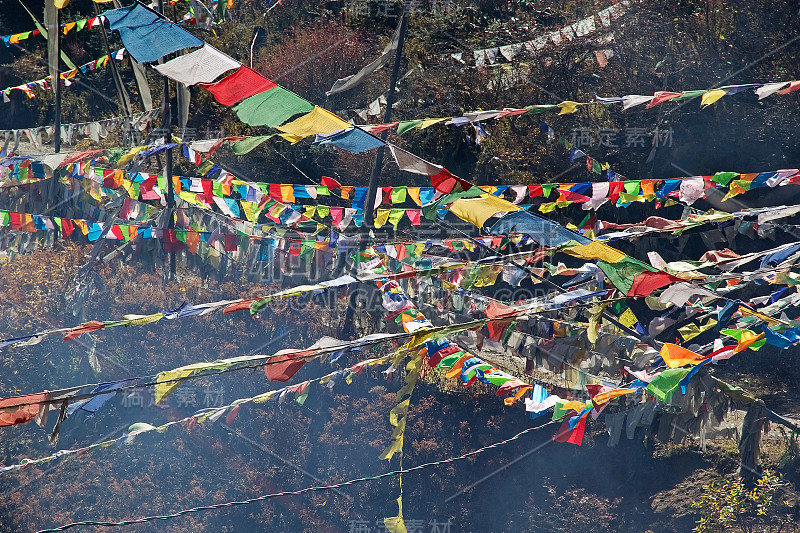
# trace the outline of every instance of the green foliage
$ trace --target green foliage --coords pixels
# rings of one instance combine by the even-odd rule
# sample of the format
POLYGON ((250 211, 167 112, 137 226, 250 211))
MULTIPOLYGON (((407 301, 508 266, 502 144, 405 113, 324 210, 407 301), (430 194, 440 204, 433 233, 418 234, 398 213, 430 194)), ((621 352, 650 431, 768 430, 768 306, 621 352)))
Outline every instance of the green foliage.
POLYGON ((795 497, 781 475, 766 469, 764 473, 752 489, 746 488, 741 478, 735 477, 704 486, 706 493, 701 496, 699 500, 693 502, 693 506, 700 510, 701 515, 694 530, 698 533, 708 533, 733 531, 742 532, 764 531, 775 532, 782 531, 792 519, 787 513, 795 497))

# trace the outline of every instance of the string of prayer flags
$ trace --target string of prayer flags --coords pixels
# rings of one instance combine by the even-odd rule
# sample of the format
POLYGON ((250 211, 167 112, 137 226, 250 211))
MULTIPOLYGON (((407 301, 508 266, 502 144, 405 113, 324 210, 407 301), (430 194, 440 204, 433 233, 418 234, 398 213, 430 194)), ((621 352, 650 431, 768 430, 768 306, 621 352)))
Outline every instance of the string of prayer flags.
MULTIPOLYGON (((162 53, 166 50, 150 50, 151 57, 158 53, 165 54, 179 49, 203 45, 200 49, 155 67, 160 73, 188 85, 197 84, 209 90, 217 101, 223 105, 233 106, 239 119, 251 126, 265 126, 277 128, 282 132, 281 136, 293 143, 313 135, 330 135, 345 131, 353 126, 332 113, 309 102, 180 29, 166 26, 167 22, 140 5, 141 9, 131 8, 123 14, 119 9, 106 14, 112 24, 112 29, 120 29, 124 43, 135 42, 137 47, 143 45, 137 39, 146 37, 136 32, 143 24, 157 22, 151 34, 163 34, 175 49, 162 53), (233 68, 235 72, 215 82, 217 78, 233 68), (285 123, 296 115, 303 115, 289 123, 285 123)), ((327 140, 327 144, 332 144, 359 153, 384 144, 362 131, 359 135, 351 131, 327 140)), ((241 153, 245 153, 256 146, 239 146, 241 153)), ((134 58, 144 53, 141 49, 131 53, 134 58)))
MULTIPOLYGON (((96 69, 105 67, 109 60, 120 61, 124 58, 125 53, 125 49, 121 49, 110 55, 105 55, 97 59, 88 62, 76 68, 60 73, 59 76, 66 87, 72 84, 70 80, 80 73, 94 72, 96 69)), ((49 76, 33 81, 23 83, 19 85, 0 90, 0 94, 2 94, 4 103, 10 102, 9 96, 12 90, 18 90, 24 92, 28 98, 34 98, 35 94, 32 88, 48 89, 51 82, 51 76, 49 76)))
POLYGON ((419 118, 384 124, 359 125, 359 128, 376 133, 395 127, 397 135, 401 136, 409 131, 417 129, 425 129, 431 125, 443 123, 447 125, 462 126, 468 124, 478 124, 481 120, 497 119, 528 114, 538 114, 550 111, 558 111, 558 115, 577 113, 578 107, 594 104, 605 105, 622 104, 623 110, 646 104, 647 110, 669 101, 679 102, 701 97, 701 108, 705 108, 715 103, 724 96, 736 94, 752 88, 760 100, 773 94, 787 94, 800 89, 800 81, 786 81, 765 84, 755 83, 727 86, 706 90, 690 90, 678 92, 664 91, 657 91, 652 95, 631 94, 618 97, 605 97, 595 96, 594 100, 585 102, 565 101, 555 104, 531 105, 519 108, 507 108, 503 110, 479 111, 467 113, 461 116, 453 117, 419 118))
MULTIPOLYGON (((66 36, 72 31, 80 31, 84 29, 91 29, 103 26, 105 20, 103 16, 98 16, 74 21, 61 24, 62 32, 66 36)), ((1 35, 0 39, 7 47, 29 38, 41 35, 41 32, 37 29, 8 35, 1 35)))
MULTIPOLYGON (((0 466, 0 474, 16 471, 35 465, 40 465, 65 457, 82 457, 87 453, 102 449, 118 449, 121 444, 131 445, 138 435, 149 432, 163 433, 170 427, 181 425, 191 428, 198 423, 215 422, 227 413, 226 423, 232 424, 240 411, 242 404, 262 404, 274 400, 282 403, 287 394, 295 393, 295 401, 301 406, 308 394, 308 386, 313 382, 332 389, 340 376, 346 375, 351 379, 365 368, 388 362, 392 356, 364 359, 353 365, 301 383, 262 393, 255 396, 237 399, 227 405, 201 409, 186 417, 157 426, 142 422, 131 424, 121 436, 80 448, 59 450, 49 455, 34 459, 24 459, 17 463, 0 466)), ((43 426, 49 405, 41 402, 58 402, 60 396, 48 393, 40 393, 0 401, 0 425, 19 419, 18 424, 34 419, 43 426), (32 418, 28 418, 28 412, 34 412, 32 418), (4 402, 13 407, 3 407, 4 402)), ((86 402, 80 401, 70 406, 66 411, 71 416, 79 409, 94 413, 118 392, 124 392, 135 380, 124 380, 99 385, 92 392, 98 394, 86 402)))

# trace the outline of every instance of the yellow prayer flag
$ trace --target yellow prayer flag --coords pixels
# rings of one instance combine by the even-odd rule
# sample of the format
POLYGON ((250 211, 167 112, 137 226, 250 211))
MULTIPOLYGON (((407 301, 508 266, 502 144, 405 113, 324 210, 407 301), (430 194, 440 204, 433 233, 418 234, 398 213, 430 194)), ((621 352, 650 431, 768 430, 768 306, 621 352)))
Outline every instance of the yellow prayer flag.
POLYGON ((573 401, 569 401, 561 407, 562 410, 567 411, 573 410, 579 412, 583 410, 586 406, 585 402, 573 401))
POLYGON ((423 119, 421 123, 416 129, 424 129, 432 125, 451 119, 453 117, 444 117, 440 118, 427 118, 423 119))
POLYGON ((416 204, 421 207, 422 205, 420 197, 420 187, 407 187, 407 193, 416 204))
POLYGON ((600 394, 595 395, 592 401, 594 405, 598 406, 603 404, 615 397, 631 394, 637 391, 637 389, 622 388, 618 389, 613 389, 609 391, 598 393, 600 394))
POLYGON ((587 245, 578 244, 570 247, 564 247, 561 251, 571 256, 586 260, 596 259, 610 263, 616 263, 625 259, 625 254, 603 243, 595 241, 587 245))
POLYGON ((377 209, 377 213, 374 219, 374 225, 376 228, 380 228, 385 225, 388 220, 391 210, 389 209, 377 209))
POLYGON ((450 207, 450 211, 461 219, 469 222, 481 229, 488 219, 500 212, 510 212, 520 210, 521 208, 512 203, 492 195, 485 195, 477 198, 465 199, 459 199, 453 202, 450 207))
POLYGON ((144 325, 158 321, 162 319, 165 315, 162 313, 156 313, 149 315, 140 315, 132 314, 123 316, 123 320, 127 320, 130 322, 125 326, 139 326, 144 325))
POLYGON ((620 323, 621 323, 627 327, 631 327, 638 322, 638 319, 629 307, 620 315, 619 319, 620 323))
POLYGON ((282 202, 287 203, 295 203, 295 198, 293 192, 293 185, 289 184, 281 184, 280 189, 281 190, 282 202))
POLYGON ((155 403, 158 404, 167 396, 179 385, 180 381, 170 381, 173 380, 187 377, 194 372, 195 369, 186 367, 168 371, 160 372, 157 376, 157 382, 154 388, 155 403))
POLYGON ((129 161, 139 152, 148 147, 146 146, 139 146, 131 149, 118 160, 116 164, 120 166, 123 165, 129 161))
POLYGON ((728 92, 724 89, 713 89, 706 92, 702 95, 701 102, 701 108, 704 108, 713 104, 728 92))
POLYGON ((582 104, 572 101, 564 101, 556 105, 560 108, 559 116, 560 115, 575 113, 577 110, 577 106, 582 104))
POLYGON ((332 113, 316 105, 313 110, 307 114, 295 120, 277 128, 280 131, 298 138, 303 138, 317 134, 328 134, 351 127, 351 124, 332 113))

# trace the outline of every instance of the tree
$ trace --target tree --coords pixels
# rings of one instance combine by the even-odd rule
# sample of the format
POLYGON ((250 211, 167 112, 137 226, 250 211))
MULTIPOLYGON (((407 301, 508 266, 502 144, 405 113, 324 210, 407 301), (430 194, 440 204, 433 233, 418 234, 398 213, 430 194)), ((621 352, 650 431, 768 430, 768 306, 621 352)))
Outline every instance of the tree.
POLYGON ((694 530, 698 533, 729 532, 729 531, 746 532, 762 531, 777 532, 784 531, 794 521, 789 513, 792 503, 788 485, 780 474, 767 470, 751 490, 747 490, 742 479, 737 477, 703 486, 706 492, 698 501, 693 501, 693 506, 700 509, 701 515, 694 530))

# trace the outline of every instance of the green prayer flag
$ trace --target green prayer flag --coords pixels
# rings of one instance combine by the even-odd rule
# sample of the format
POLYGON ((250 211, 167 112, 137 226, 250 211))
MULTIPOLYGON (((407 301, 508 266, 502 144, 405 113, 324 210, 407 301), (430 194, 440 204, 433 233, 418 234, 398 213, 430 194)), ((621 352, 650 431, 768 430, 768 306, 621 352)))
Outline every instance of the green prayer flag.
POLYGON ((407 195, 407 188, 404 186, 397 187, 393 187, 391 194, 391 200, 392 204, 402 203, 406 201, 407 195))
POLYGON ((436 369, 450 369, 466 352, 461 350, 445 357, 436 365, 436 369))
POLYGON ((257 315, 260 310, 262 309, 272 301, 272 298, 268 297, 257 300, 251 304, 250 309, 250 315, 253 316, 257 315))
POLYGON ((596 160, 593 160, 592 165, 592 172, 597 174, 601 174, 602 172, 601 164, 596 160))
POLYGON ((404 133, 421 125, 424 119, 415 119, 417 120, 406 121, 402 121, 398 124, 397 129, 397 135, 400 136, 404 134, 404 133))
POLYGON ((605 274, 609 279, 614 287, 627 295, 632 287, 635 277, 645 271, 657 272, 657 270, 646 264, 633 258, 628 256, 616 263, 611 263, 604 261, 598 261, 597 265, 605 274))
POLYGON ((558 420, 564 417, 568 413, 572 411, 563 409, 563 407, 569 401, 562 399, 557 401, 554 407, 552 418, 552 420, 558 420))
POLYGON ((627 194, 635 195, 639 195, 640 191, 641 182, 638 180, 629 180, 624 182, 624 187, 627 194))
POLYGON ((727 186, 732 179, 739 176, 739 173, 733 172, 718 172, 713 176, 712 175, 711 180, 723 186, 727 186))
POLYGON ((255 136, 235 142, 230 145, 231 150, 237 155, 243 155, 248 153, 275 135, 276 134, 268 134, 270 135, 255 136))
POLYGON ((282 124, 296 114, 310 112, 315 108, 311 103, 295 94, 281 87, 276 87, 264 92, 251 96, 233 107, 240 120, 252 126, 266 126, 275 127, 282 124))
POLYGON ((296 396, 295 400, 298 404, 302 406, 305 402, 308 396, 309 390, 308 386, 306 386, 305 390, 301 393, 296 396))
POLYGON ((401 208, 395 208, 390 210, 389 216, 387 221, 392 224, 395 230, 396 230, 402 218, 405 214, 405 210, 401 208))
POLYGON ((528 114, 538 114, 554 110, 560 108, 556 105, 532 105, 524 107, 528 110, 528 114))
POLYGON ((691 370, 687 368, 676 368, 674 369, 666 369, 659 374, 650 382, 646 388, 647 392, 658 399, 666 403, 670 401, 674 391, 682 380, 691 370))
POLYGON ((671 100, 671 101, 675 102, 679 102, 689 100, 705 94, 708 90, 693 90, 689 91, 685 91, 679 96, 671 100))
POLYGON ((544 183, 546 184, 542 184, 543 196, 544 198, 548 198, 551 194, 552 190, 558 186, 558 184, 554 183, 544 183))

